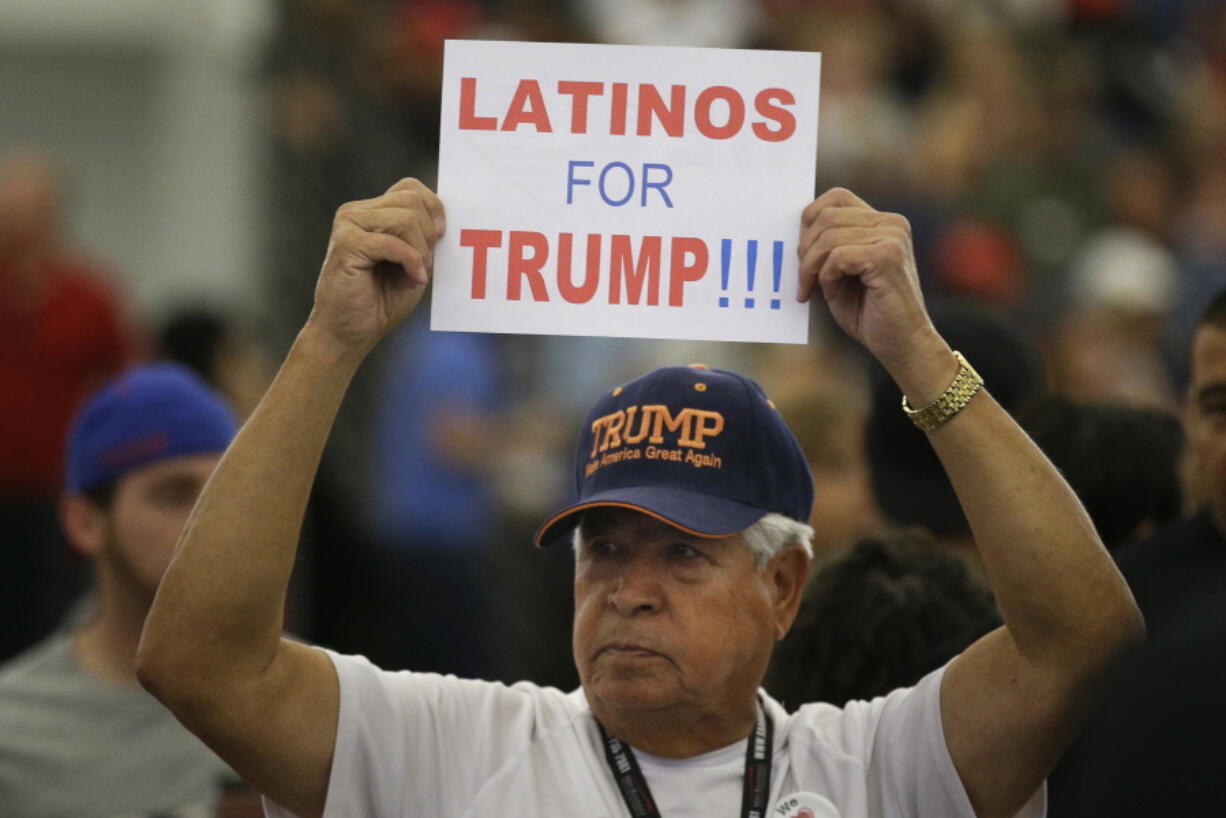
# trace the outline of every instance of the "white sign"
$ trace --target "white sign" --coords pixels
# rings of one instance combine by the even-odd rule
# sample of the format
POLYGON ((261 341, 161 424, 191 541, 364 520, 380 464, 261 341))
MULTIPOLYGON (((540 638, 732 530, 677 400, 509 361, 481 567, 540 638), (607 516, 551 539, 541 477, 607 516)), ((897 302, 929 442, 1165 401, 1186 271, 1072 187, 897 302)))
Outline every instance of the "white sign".
POLYGON ((438 185, 447 213, 447 233, 436 248, 431 328, 439 330, 648 338, 806 343, 809 307, 796 302, 800 214, 814 195, 820 54, 687 48, 462 41, 446 43, 438 185))

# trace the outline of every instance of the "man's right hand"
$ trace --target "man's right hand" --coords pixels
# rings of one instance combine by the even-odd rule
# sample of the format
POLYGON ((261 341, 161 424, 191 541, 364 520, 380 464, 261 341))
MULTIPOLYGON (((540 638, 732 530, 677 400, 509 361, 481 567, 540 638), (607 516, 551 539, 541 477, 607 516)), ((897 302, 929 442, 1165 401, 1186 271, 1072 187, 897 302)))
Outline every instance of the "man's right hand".
POLYGON ((422 182, 409 177, 394 184, 382 197, 343 204, 335 217, 328 248, 316 288, 314 307, 306 324, 347 353, 362 357, 388 332, 413 311, 421 299, 432 268, 434 246, 445 230, 444 208, 440 199, 422 182))

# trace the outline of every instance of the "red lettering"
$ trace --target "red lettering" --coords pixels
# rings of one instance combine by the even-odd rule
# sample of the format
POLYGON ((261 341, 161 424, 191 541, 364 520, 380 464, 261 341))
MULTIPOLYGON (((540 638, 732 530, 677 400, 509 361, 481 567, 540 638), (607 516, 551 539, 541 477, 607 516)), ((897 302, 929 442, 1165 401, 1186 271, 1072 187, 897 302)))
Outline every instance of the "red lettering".
POLYGON ((700 280, 705 274, 708 262, 708 251, 705 242, 698 238, 678 237, 671 240, 669 298, 669 305, 679 307, 683 305, 683 289, 685 283, 700 280), (686 264, 686 255, 693 255, 693 263, 686 264))
POLYGON ((652 134, 652 117, 659 121, 665 132, 671 137, 682 137, 684 129, 685 101, 685 85, 671 85, 670 100, 667 106, 655 86, 647 84, 639 84, 637 135, 648 136, 652 134))
POLYGON ((610 264, 610 304, 620 304, 623 279, 625 284, 627 303, 637 305, 641 299, 643 287, 647 284, 647 304, 653 306, 659 304, 659 275, 661 256, 661 236, 643 236, 638 258, 636 263, 630 235, 613 235, 611 241, 610 264))
POLYGON ((544 278, 541 271, 549 256, 549 243, 545 235, 537 232, 525 231, 511 231, 509 235, 507 294, 507 301, 517 301, 521 299, 522 279, 527 277, 534 301, 549 301, 544 278), (524 255, 527 248, 533 251, 531 256, 524 255))
MULTIPOLYGON (((662 264, 668 262, 668 306, 683 307, 685 284, 703 279, 709 266, 709 249, 702 239, 691 237, 673 237, 665 260, 662 236, 643 236, 637 242, 627 234, 609 235, 609 304, 659 306, 661 295, 662 264)), ((543 270, 550 258, 552 236, 532 231, 508 231, 506 273, 506 301, 526 300, 525 285, 533 302, 549 302, 551 298, 543 270)), ((569 304, 589 303, 601 287, 604 234, 586 234, 584 279, 575 281, 575 234, 558 233, 556 250, 556 278, 559 295, 569 304)), ((490 249, 503 247, 504 232, 497 230, 461 229, 459 245, 473 250, 471 296, 475 300, 484 300, 487 294, 490 249)))
POLYGON ((571 134, 585 134, 587 130, 588 103, 589 97, 603 95, 603 83, 596 82, 559 81, 558 86, 558 93, 572 96, 571 134))
POLYGON ((507 131, 516 131, 521 124, 532 124, 536 131, 542 133, 552 133, 551 124, 539 84, 536 80, 527 79, 521 80, 512 99, 500 130, 507 131))
POLYGON ((695 103, 695 124, 701 133, 711 139, 727 139, 736 135, 744 124, 745 110, 744 101, 736 90, 727 86, 713 86, 700 93, 695 103), (718 99, 724 100, 729 107, 727 123, 717 127, 711 120, 711 106, 718 99))
POLYGON ((559 236, 558 263, 558 287, 563 299, 570 303, 585 303, 591 300, 599 284, 600 268, 601 234, 589 234, 587 238, 586 273, 583 284, 578 286, 574 284, 571 275, 572 234, 562 232, 559 236))
POLYGON ((473 256, 471 298, 475 300, 480 300, 486 298, 487 263, 488 249, 502 246, 502 231, 489 230, 465 229, 460 232, 460 246, 465 247, 472 247, 474 251, 473 256))
MULTIPOLYGON (((538 80, 522 79, 518 83, 499 126, 499 117, 476 115, 477 77, 464 77, 460 79, 459 126, 461 130, 492 130, 515 131, 526 125, 539 133, 553 133, 550 113, 538 80)), ((648 83, 636 85, 637 111, 634 133, 639 136, 651 136, 661 131, 670 137, 683 138, 687 124, 687 86, 678 83, 668 86, 667 98, 661 87, 648 83)), ((692 123, 702 135, 710 139, 725 140, 738 135, 746 124, 747 100, 734 87, 712 86, 701 91, 693 101, 692 123), (726 118, 720 117, 722 124, 717 124, 713 109, 719 102, 727 106, 726 118)), ((794 135, 798 126, 795 110, 796 100, 793 92, 784 88, 775 87, 759 90, 753 98, 753 111, 757 116, 750 126, 754 136, 766 142, 784 142, 794 135)), ((573 134, 589 134, 593 98, 605 96, 606 83, 595 81, 564 81, 557 82, 557 95, 570 98, 569 132, 573 134)), ((624 82, 607 83, 609 94, 609 135, 627 135, 631 84, 624 82)))
POLYGON ((479 117, 475 115, 476 77, 463 77, 460 83, 460 100, 459 129, 464 130, 496 130, 497 122, 497 117, 479 117))
POLYGON ((795 97, 790 91, 780 88, 770 88, 759 92, 755 98, 755 110, 764 117, 779 124, 779 129, 772 129, 763 122, 755 122, 752 127, 754 134, 764 141, 771 142, 785 141, 794 134, 797 124, 794 114, 781 105, 795 105, 795 97))
POLYGON ((625 135, 626 131, 628 83, 612 83, 610 122, 610 134, 615 135, 625 135))

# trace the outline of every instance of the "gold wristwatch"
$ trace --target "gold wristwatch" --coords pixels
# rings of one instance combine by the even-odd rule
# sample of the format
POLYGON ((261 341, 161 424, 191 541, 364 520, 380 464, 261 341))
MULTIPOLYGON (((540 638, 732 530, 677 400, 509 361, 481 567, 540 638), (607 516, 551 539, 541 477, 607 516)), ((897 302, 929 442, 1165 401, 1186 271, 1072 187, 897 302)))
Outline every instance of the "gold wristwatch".
POLYGON ((977 392, 983 387, 984 381, 960 352, 954 351, 959 364, 959 369, 953 381, 935 401, 917 410, 911 407, 905 395, 902 398, 902 408, 907 417, 918 427, 926 432, 930 432, 941 427, 966 406, 977 392))

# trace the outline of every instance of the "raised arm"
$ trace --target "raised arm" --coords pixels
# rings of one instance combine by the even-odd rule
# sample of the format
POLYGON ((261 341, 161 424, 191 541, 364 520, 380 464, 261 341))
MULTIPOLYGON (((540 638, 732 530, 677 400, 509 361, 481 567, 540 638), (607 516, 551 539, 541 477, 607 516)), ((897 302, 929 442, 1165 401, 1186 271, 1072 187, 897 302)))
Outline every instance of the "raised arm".
MULTIPOLYGON (((947 670, 941 690, 942 722, 953 761, 979 818, 1014 815, 1039 786, 1077 730, 1099 690, 1120 658, 1144 636, 1143 620, 1126 585, 1073 492, 1041 452, 986 390, 978 393, 967 406, 928 436, 956 491, 975 538, 1005 624, 967 649, 947 670)), ((899 215, 878 212, 847 190, 833 189, 806 207, 802 218, 800 299, 805 300, 820 289, 837 323, 879 359, 913 407, 928 406, 952 383, 960 365, 928 318, 920 291, 907 221, 899 215)))
POLYGON ((376 342, 418 305, 427 282, 432 249, 443 228, 443 208, 436 196, 418 181, 407 178, 376 199, 347 204, 338 211, 316 290, 314 309, 269 390, 226 453, 200 497, 176 549, 145 625, 136 663, 140 682, 247 780, 272 799, 303 816, 323 813, 339 707, 338 682, 327 656, 281 637, 284 603, 305 507, 327 436, 353 373, 376 342))

